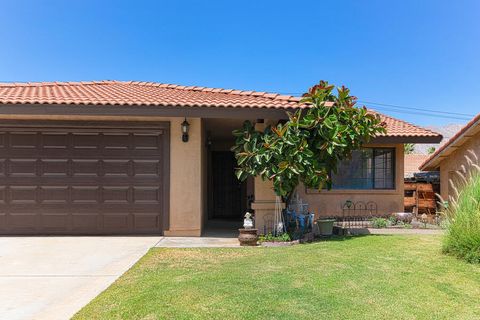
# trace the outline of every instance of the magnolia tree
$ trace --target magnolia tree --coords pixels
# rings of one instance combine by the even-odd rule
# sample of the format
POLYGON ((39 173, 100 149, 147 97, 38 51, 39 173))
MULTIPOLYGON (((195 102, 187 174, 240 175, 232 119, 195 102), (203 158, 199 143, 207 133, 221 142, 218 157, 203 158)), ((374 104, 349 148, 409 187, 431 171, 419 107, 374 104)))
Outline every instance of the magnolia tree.
POLYGON ((287 112, 288 120, 266 128, 262 131, 255 130, 254 125, 249 121, 244 122, 243 129, 232 131, 237 141, 232 149, 235 153, 237 164, 236 175, 239 180, 243 181, 250 176, 259 176, 264 180, 272 181, 275 194, 288 200, 298 185, 302 183, 309 188, 321 189, 326 186, 329 190, 332 184, 331 173, 336 172, 339 161, 349 158, 354 150, 358 149, 373 137, 386 132, 385 125, 377 114, 368 112, 365 107, 361 108, 356 108, 356 97, 350 95, 350 90, 342 86, 334 93, 335 87, 327 82, 322 81, 304 94, 301 102, 309 106, 294 113, 287 112))

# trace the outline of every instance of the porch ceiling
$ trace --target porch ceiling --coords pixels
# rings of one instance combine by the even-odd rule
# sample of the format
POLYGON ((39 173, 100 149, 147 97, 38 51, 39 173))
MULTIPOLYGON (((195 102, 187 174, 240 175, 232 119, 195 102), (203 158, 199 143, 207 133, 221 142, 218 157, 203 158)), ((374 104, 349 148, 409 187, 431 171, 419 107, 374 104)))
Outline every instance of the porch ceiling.
POLYGON ((205 127, 207 132, 210 139, 214 141, 233 141, 234 139, 233 134, 232 136, 232 131, 238 129, 242 127, 244 121, 247 120, 254 122, 254 119, 231 119, 227 118, 221 119, 209 118, 211 119, 205 119, 205 127))

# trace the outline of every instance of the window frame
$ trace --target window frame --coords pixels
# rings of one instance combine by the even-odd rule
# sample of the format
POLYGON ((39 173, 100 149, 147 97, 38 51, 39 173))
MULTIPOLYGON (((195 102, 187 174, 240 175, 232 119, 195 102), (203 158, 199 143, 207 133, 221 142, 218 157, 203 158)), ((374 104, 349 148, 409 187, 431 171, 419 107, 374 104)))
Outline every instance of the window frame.
POLYGON ((370 178, 372 182, 372 188, 364 188, 366 189, 360 188, 334 188, 333 185, 330 191, 337 192, 353 191, 357 192, 366 191, 391 191, 396 190, 397 183, 396 182, 397 171, 396 164, 396 147, 363 147, 360 149, 372 149, 372 177, 370 178), (386 188, 384 187, 380 188, 376 188, 375 185, 376 178, 375 171, 375 167, 376 163, 375 158, 376 154, 376 150, 388 150, 391 152, 392 156, 391 164, 392 168, 392 188, 386 188))

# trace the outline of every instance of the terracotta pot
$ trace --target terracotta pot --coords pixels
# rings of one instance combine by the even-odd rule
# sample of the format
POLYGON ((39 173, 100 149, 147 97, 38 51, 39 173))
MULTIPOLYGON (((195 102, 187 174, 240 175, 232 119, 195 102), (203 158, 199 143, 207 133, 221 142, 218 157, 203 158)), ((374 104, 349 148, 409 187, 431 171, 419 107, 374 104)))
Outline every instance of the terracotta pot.
POLYGON ((238 239, 240 243, 241 246, 257 246, 258 236, 258 229, 245 229, 241 228, 243 229, 239 229, 239 235, 238 239))

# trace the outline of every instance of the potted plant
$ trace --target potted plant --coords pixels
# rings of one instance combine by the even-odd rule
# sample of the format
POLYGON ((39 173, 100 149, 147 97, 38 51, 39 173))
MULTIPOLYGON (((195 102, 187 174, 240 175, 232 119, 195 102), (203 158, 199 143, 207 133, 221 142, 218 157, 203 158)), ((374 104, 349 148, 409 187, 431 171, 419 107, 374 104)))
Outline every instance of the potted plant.
POLYGON ((333 227, 336 220, 334 219, 319 219, 315 221, 318 227, 319 233, 322 236, 331 236, 333 233, 333 227))

